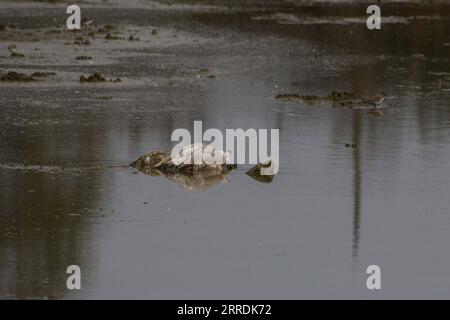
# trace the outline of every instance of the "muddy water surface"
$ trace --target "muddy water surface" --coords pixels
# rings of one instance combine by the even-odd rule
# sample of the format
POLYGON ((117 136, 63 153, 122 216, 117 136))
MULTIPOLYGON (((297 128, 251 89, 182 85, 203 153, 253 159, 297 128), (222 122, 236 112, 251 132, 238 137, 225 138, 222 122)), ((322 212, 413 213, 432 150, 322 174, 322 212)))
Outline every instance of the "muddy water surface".
POLYGON ((189 4, 117 6, 87 5, 82 14, 97 26, 113 25, 120 39, 107 41, 105 33, 92 36, 82 33, 83 39, 90 39, 90 45, 74 44, 78 36, 64 30, 65 12, 63 5, 0 2, 0 23, 14 26, 0 32, 0 74, 15 71, 30 74, 37 71, 51 71, 57 74, 31 83, 0 82, 0 182, 0 298, 448 298, 450 290, 450 198, 450 7, 386 6, 382 11, 388 18, 380 31, 368 31, 364 24, 365 6, 272 4, 224 7, 214 1, 207 7, 189 4), (126 165, 150 150, 170 149, 170 133, 177 128, 192 129, 194 120, 202 120, 204 128, 280 128, 280 171, 268 185, 244 176, 245 166, 231 173, 225 180, 201 192, 188 192, 173 180, 141 174, 126 165), (327 96, 333 91, 347 91, 363 97, 384 93, 383 117, 369 116, 366 108, 341 108, 324 103, 310 104, 299 101, 278 101, 274 96, 285 93, 327 96), (382 291, 367 291, 365 269, 372 263, 382 267, 382 291), (82 268, 82 291, 67 291, 65 268, 74 263, 82 268), (121 78, 121 83, 79 83, 79 76, 99 72, 110 79, 121 78), (13 43, 25 57, 11 57, 8 48, 13 43), (80 54, 93 57, 87 61, 74 59, 80 54), (141 41, 128 41, 130 34, 139 37, 141 41))

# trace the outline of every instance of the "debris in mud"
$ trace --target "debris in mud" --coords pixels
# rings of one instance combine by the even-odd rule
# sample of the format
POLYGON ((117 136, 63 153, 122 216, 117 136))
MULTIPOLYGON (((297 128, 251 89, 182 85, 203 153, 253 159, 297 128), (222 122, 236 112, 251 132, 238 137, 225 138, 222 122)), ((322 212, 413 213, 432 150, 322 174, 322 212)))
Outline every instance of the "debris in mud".
POLYGON ((82 55, 80 56, 78 56, 74 59, 79 60, 83 60, 81 61, 87 60, 91 60, 92 58, 93 57, 82 55))
POLYGON ((352 149, 357 148, 357 144, 355 143, 346 143, 345 146, 347 148, 354 148, 352 149))
POLYGON ((128 39, 130 41, 140 41, 140 38, 138 37, 136 37, 132 35, 130 35, 128 39))
POLYGON ((37 80, 31 76, 25 74, 12 71, 5 74, 0 77, 0 81, 5 82, 32 82, 37 80))
POLYGON ((17 46, 14 44, 12 44, 8 46, 7 48, 11 53, 12 51, 17 49, 17 46))

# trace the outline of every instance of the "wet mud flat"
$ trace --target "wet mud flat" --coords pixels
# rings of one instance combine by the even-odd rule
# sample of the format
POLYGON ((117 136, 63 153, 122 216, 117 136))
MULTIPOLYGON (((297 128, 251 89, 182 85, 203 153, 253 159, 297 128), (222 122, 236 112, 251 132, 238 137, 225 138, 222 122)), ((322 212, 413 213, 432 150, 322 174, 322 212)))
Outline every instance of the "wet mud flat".
POLYGON ((382 31, 370 32, 365 26, 365 4, 268 1, 230 2, 161 1, 103 2, 81 2, 83 25, 79 33, 65 29, 66 5, 56 2, 0 2, 0 167, 1 191, 0 260, 0 297, 5 298, 375 298, 443 298, 448 294, 448 243, 450 239, 448 188, 450 181, 450 12, 448 4, 397 4, 382 1, 382 31), (170 135, 175 128, 191 128, 194 120, 202 120, 205 128, 280 128, 280 171, 268 184, 250 179, 244 174, 250 167, 244 166, 221 176, 148 175, 127 165, 152 150, 171 150, 170 135), (382 266, 383 292, 368 292, 365 286, 367 264, 382 266), (75 262, 83 271, 83 291, 67 291, 65 267, 75 262), (381 117, 369 112, 374 108, 383 112, 381 117))

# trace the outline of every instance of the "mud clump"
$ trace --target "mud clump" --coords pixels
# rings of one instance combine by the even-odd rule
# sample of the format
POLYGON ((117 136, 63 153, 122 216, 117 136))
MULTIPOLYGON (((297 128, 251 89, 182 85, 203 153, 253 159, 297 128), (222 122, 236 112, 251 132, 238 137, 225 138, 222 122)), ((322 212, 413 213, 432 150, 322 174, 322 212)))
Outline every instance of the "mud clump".
POLYGON ((353 148, 353 149, 357 148, 357 144, 355 143, 346 143, 345 146, 345 148, 353 148))
POLYGON ((132 35, 130 35, 128 39, 128 41, 140 41, 140 38, 138 37, 136 37, 132 35))
POLYGON ((339 92, 333 91, 330 95, 325 98, 332 101, 335 101, 352 100, 356 99, 355 95, 353 93, 345 92, 339 92))
POLYGON ((80 82, 86 82, 93 83, 104 82, 108 81, 102 75, 98 73, 95 73, 91 75, 87 77, 86 77, 83 75, 80 76, 80 82))
POLYGON ((111 96, 99 96, 97 97, 96 98, 96 99, 101 100, 111 100, 114 98, 111 96))
POLYGON ((82 83, 103 83, 108 81, 116 83, 123 81, 119 78, 113 79, 108 80, 103 76, 99 73, 95 72, 95 73, 86 77, 83 75, 81 75, 79 81, 82 83))
POLYGON ((25 55, 16 51, 17 47, 15 44, 12 44, 7 47, 7 48, 10 53, 10 57, 17 58, 24 58, 25 56, 25 55))
POLYGON ((295 101, 314 102, 318 102, 322 100, 323 100, 323 98, 319 96, 311 95, 307 95, 293 94, 287 93, 289 94, 280 94, 276 96, 277 101, 278 100, 285 101, 295 101))
POLYGON ((361 98, 357 97, 354 93, 350 92, 343 92, 333 91, 328 96, 305 95, 296 94, 294 93, 280 94, 275 97, 277 100, 284 101, 298 101, 308 103, 308 104, 321 103, 321 102, 329 104, 334 107, 345 107, 350 108, 366 106, 372 106, 376 107, 382 103, 385 97, 381 96, 376 96, 368 98, 361 98))
POLYGON ((216 77, 215 75, 211 73, 211 71, 207 68, 201 68, 199 71, 199 75, 205 76, 206 77, 210 79, 215 79, 216 77))
POLYGON ((117 36, 111 35, 113 34, 108 33, 105 37, 106 40, 123 40, 124 38, 117 36))
POLYGON ((12 71, 5 74, 0 77, 0 81, 5 82, 32 82, 37 81, 36 79, 31 76, 25 74, 12 71))
POLYGON ((87 60, 91 60, 92 58, 93 57, 83 55, 79 56, 78 56, 74 59, 83 61, 87 60))
POLYGON ((26 55, 13 51, 12 51, 10 55, 11 57, 16 58, 24 58, 25 56, 26 55))
POLYGON ((347 103, 353 101, 360 100, 355 97, 353 93, 345 92, 338 92, 334 91, 329 95, 324 97, 315 95, 302 95, 293 93, 281 94, 277 95, 276 98, 277 100, 286 101, 293 101, 314 102, 319 102, 326 101, 324 102, 343 103, 347 103))

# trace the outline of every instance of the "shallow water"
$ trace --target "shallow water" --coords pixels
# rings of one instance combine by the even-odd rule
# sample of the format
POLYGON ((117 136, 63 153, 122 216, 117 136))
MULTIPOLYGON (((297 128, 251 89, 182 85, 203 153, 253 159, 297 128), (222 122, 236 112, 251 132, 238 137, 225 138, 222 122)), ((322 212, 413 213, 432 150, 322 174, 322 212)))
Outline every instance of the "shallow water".
MULTIPOLYGON (((48 64, 30 60, 0 60, 0 70, 49 69, 62 75, 60 81, 20 84, 0 83, 0 182, 0 298, 422 298, 449 298, 450 238, 450 10, 391 5, 386 8, 387 16, 405 16, 397 22, 393 18, 379 31, 368 31, 363 23, 334 23, 336 15, 358 18, 358 7, 322 6, 305 7, 268 5, 264 7, 205 10, 194 7, 179 9, 114 9, 92 6, 86 10, 91 18, 107 23, 115 19, 124 25, 153 26, 184 34, 182 42, 150 49, 118 48, 112 63, 106 62, 94 70, 124 78, 121 84, 79 85, 78 75, 94 72, 92 65, 48 64), (204 128, 280 128, 280 170, 271 184, 260 183, 245 175, 245 166, 229 174, 227 181, 202 192, 188 192, 172 181, 136 172, 125 166, 147 151, 170 148, 170 133, 177 128, 192 128, 194 120, 202 120, 204 128), (384 92, 388 97, 382 105, 385 117, 370 117, 366 111, 275 100, 279 93, 328 95, 332 91, 349 91, 362 96, 384 92), (286 11, 301 18, 303 14, 322 23, 288 24, 254 17, 286 11), (69 291, 66 287, 66 266, 77 263, 82 269, 82 290, 69 291), (373 264, 381 266, 383 290, 371 291, 366 288, 366 266, 373 264), (210 79, 199 71, 207 67, 216 78, 210 79), (345 143, 357 143, 357 149, 346 148, 345 143), (420 14, 434 18, 412 19, 420 14)), ((33 18, 12 18, 12 3, 0 3, 1 14, 24 28, 37 24, 45 27, 45 16, 65 19, 55 8, 23 11, 33 18)), ((56 41, 33 44, 55 48, 56 41)), ((2 48, 11 42, 2 40, 2 48)))

